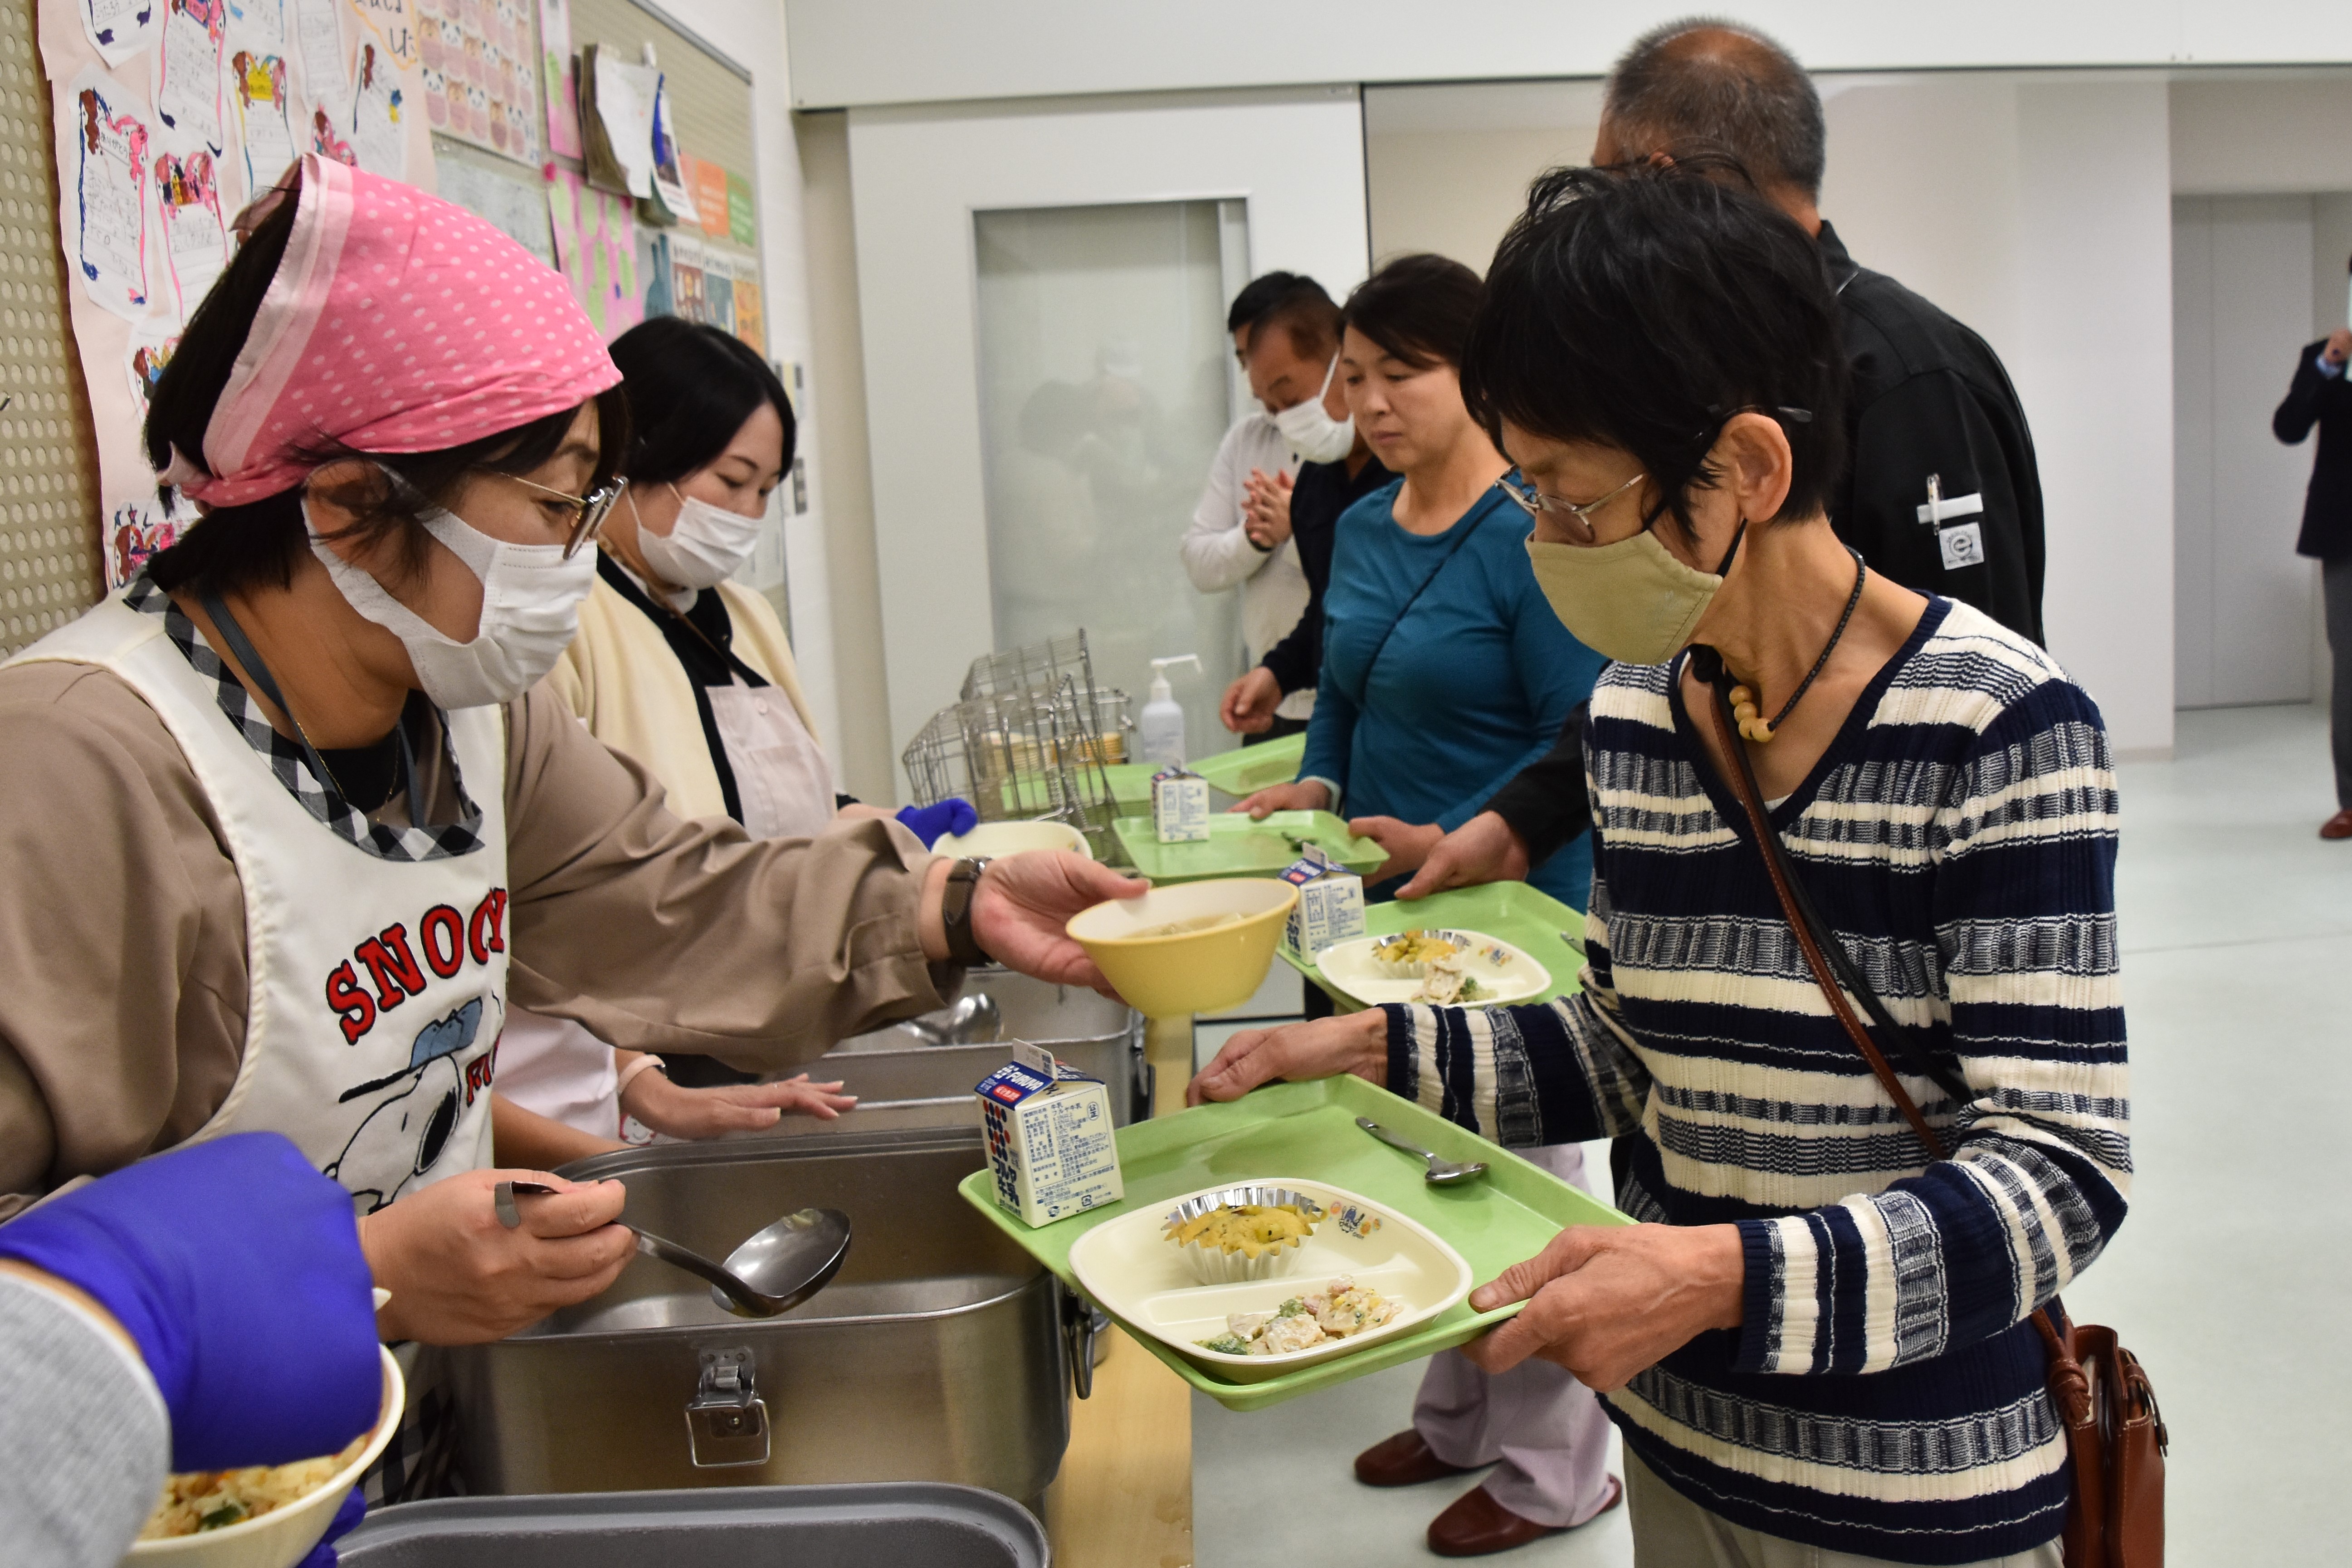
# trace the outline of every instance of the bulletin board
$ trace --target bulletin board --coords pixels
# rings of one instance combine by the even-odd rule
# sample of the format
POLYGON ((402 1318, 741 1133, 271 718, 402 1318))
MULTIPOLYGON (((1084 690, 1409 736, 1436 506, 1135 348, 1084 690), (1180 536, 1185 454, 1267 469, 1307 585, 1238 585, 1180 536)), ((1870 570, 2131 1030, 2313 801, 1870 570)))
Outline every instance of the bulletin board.
POLYGON ((64 261, 57 241, 57 204, 47 102, 37 47, 33 0, 0 0, 0 658, 14 652, 87 609, 103 591, 97 532, 97 456, 92 423, 68 325, 64 261))

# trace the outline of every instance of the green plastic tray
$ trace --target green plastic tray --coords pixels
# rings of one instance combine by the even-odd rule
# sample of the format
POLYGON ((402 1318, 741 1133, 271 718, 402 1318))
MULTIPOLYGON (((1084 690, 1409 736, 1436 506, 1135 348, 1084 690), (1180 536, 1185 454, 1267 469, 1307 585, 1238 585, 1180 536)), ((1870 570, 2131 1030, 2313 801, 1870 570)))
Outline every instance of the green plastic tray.
MULTIPOLYGON (((1201 1107, 1128 1126, 1117 1133, 1126 1200, 1035 1229, 997 1205, 989 1170, 975 1172, 958 1186, 963 1197, 1074 1289, 1078 1285, 1068 1261, 1073 1244, 1095 1225, 1201 1188, 1257 1177, 1297 1176, 1328 1183, 1367 1196, 1427 1226, 1463 1254, 1479 1284, 1540 1250, 1559 1230, 1571 1224, 1630 1225, 1632 1220, 1545 1171, 1425 1110, 1350 1075, 1312 1081, 1269 1085, 1238 1101, 1201 1107), (1427 1185, 1420 1162, 1375 1141, 1352 1124, 1360 1114, 1449 1159, 1486 1161, 1490 1173, 1480 1181, 1444 1189, 1427 1185)), ((1251 1411, 1459 1345, 1518 1310, 1518 1304, 1478 1314, 1464 1301, 1407 1335, 1256 1384, 1229 1384, 1143 1331, 1129 1328, 1131 1336, 1192 1384, 1232 1410, 1251 1411)))
POLYGON ((1104 768, 1115 804, 1123 808, 1139 808, 1148 814, 1150 804, 1150 780, 1157 769, 1150 763, 1112 763, 1104 768))
POLYGON ((1114 826, 1118 840, 1137 870, 1159 883, 1171 884, 1225 877, 1276 874, 1299 858, 1300 843, 1313 843, 1335 862, 1363 877, 1385 861, 1387 853, 1373 840, 1351 836, 1344 820, 1328 812, 1278 811, 1258 821, 1233 811, 1212 813, 1208 819, 1212 837, 1204 841, 1160 844, 1149 816, 1119 817, 1114 826))
POLYGON ((1191 770, 1208 780, 1213 787, 1230 795, 1244 796, 1273 784, 1293 782, 1304 754, 1306 737, 1303 732, 1254 746, 1244 746, 1190 763, 1191 770))
MULTIPOLYGON (((1543 964, 1551 975, 1552 988, 1530 1003, 1577 993, 1584 960, 1580 947, 1570 946, 1570 936, 1580 939, 1585 918, 1571 908, 1524 882, 1508 881, 1446 891, 1412 902, 1390 901, 1370 905, 1366 911, 1367 934, 1379 936, 1433 927, 1479 931, 1511 942, 1543 964)), ((1279 955, 1332 998, 1341 1010, 1356 1010, 1365 1005, 1327 980, 1318 968, 1281 947, 1279 955)))

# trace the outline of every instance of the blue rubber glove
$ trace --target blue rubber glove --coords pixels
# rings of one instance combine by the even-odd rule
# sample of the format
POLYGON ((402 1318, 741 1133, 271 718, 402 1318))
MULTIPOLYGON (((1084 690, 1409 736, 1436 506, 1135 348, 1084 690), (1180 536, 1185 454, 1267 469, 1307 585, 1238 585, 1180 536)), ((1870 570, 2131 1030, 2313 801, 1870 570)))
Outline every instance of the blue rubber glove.
POLYGON ((931 805, 902 807, 896 817, 921 840, 927 849, 931 847, 940 837, 964 834, 978 823, 977 812, 969 802, 960 797, 950 797, 931 805))
POLYGON ((342 1502, 322 1538, 294 1568, 338 1568, 339 1561, 338 1542, 362 1521, 366 1509, 364 1490, 355 1486, 342 1502))
POLYGON ((377 1421, 383 1391, 370 1272, 359 1244, 351 1194, 310 1167, 288 1139, 257 1131, 216 1139, 144 1160, 68 1193, 0 1227, 0 1257, 15 1258, 81 1289, 109 1311, 138 1346, 171 1415, 173 1472, 282 1463, 337 1452, 377 1421))

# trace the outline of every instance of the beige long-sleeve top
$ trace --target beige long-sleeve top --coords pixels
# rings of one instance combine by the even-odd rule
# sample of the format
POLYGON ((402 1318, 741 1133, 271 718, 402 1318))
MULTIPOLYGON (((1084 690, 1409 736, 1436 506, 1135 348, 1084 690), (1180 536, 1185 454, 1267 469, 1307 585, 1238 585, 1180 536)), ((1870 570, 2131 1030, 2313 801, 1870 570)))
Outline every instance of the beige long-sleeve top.
MULTIPOLYGON (((47 662, 0 670, 0 1219, 73 1176, 102 1173, 192 1135, 226 1099, 242 1058, 248 992, 242 887, 217 818, 181 751, 155 713, 120 678, 98 668, 47 662)), ((758 1068, 793 1066, 852 1034, 941 1005, 954 973, 924 961, 915 914, 928 853, 895 822, 846 820, 816 839, 751 841, 731 821, 678 819, 646 771, 594 741, 544 687, 509 705, 505 796, 511 912, 509 992, 519 1005, 578 1020, 601 1037, 635 1049, 698 1051, 758 1068)), ((435 762, 423 785, 433 821, 447 788, 446 763, 435 762)))

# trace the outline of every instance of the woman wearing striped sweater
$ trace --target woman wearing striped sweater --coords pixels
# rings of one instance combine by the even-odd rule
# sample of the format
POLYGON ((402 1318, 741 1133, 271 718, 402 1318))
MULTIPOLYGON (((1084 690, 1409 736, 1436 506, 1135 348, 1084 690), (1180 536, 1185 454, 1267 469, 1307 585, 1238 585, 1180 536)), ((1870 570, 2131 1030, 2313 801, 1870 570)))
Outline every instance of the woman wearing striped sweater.
POLYGON ((1472 1297, 1481 1310, 1527 1299, 1527 1310, 1470 1349, 1490 1369, 1542 1355, 1601 1390, 1624 1439, 1640 1564, 2057 1563, 2068 1486, 2063 1430, 2044 1389, 2043 1349, 2025 1318, 2092 1262, 2123 1218, 2129 1172, 2125 1039, 2114 930, 2115 781, 2101 716, 2043 652, 1962 604, 1918 595, 1864 571, 1825 521, 1822 500, 1838 468, 1845 365, 1818 258, 1796 226, 1743 191, 1738 172, 1685 157, 1677 169, 1549 174, 1496 255, 1463 375, 1468 402, 1520 468, 1546 595, 1580 639, 1617 659, 1596 689, 1585 744, 1597 857, 1581 993, 1546 1006, 1473 1010, 1392 1007, 1235 1037, 1193 1085, 1194 1099, 1229 1100, 1268 1079, 1353 1071, 1510 1145, 1623 1137, 1619 1200, 1637 1226, 1571 1229, 1472 1297), (1933 1073, 1897 1068, 1954 1157, 1932 1162, 1829 1011, 1781 913, 1716 733, 1691 650, 1719 658, 1753 696, 1744 746, 1788 854, 1827 927, 1895 1017, 1933 1044, 1933 1073))

